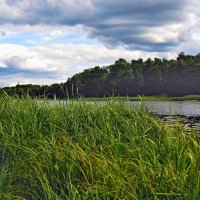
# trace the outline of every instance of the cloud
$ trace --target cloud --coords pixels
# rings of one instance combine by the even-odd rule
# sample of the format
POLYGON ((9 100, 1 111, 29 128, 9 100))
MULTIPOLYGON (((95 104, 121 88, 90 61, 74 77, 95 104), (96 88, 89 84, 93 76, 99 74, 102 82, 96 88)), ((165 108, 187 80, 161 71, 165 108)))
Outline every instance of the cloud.
POLYGON ((188 54, 197 54, 200 50, 200 17, 199 13, 200 7, 199 0, 109 0, 110 1, 102 0, 36 0, 32 1, 28 0, 0 0, 0 72, 0 83, 7 85, 11 85, 19 83, 31 83, 48 84, 56 82, 65 82, 67 78, 84 69, 98 65, 102 66, 111 64, 120 57, 130 60, 140 58, 156 57, 175 58, 179 52, 183 51, 188 54))
POLYGON ((66 82, 68 78, 74 75, 75 73, 83 71, 86 68, 97 66, 106 66, 113 63, 121 57, 129 61, 133 59, 137 59, 141 57, 145 59, 149 57, 165 57, 174 58, 176 55, 176 53, 169 53, 167 56, 166 53, 162 53, 139 51, 135 51, 125 50, 121 47, 113 49, 110 49, 101 44, 55 44, 40 46, 29 47, 25 47, 21 45, 7 44, 0 44, 0 52, 4 52, 0 54, 0 82, 7 82, 7 85, 11 85, 16 84, 19 82, 26 83, 38 83, 47 84, 57 82, 66 82))
POLYGON ((7 35, 6 34, 6 32, 1 30, 0 31, 0 37, 7 35))
POLYGON ((12 74, 7 74, 1 75, 0 73, 0 89, 1 87, 14 86, 18 84, 37 84, 44 85, 48 84, 49 85, 54 83, 57 82, 59 83, 60 82, 60 78, 58 81, 55 77, 54 79, 46 77, 42 77, 33 76, 22 73, 13 74, 11 73, 12 74))
MULTIPOLYGON (((37 26, 37 25, 66 26, 73 26, 82 25, 87 36, 91 38, 97 38, 102 42, 109 47, 122 46, 128 49, 134 50, 155 51, 163 51, 167 52, 176 47, 182 42, 182 38, 184 34, 196 26, 195 24, 200 20, 197 12, 200 6, 198 0, 143 0, 111 0, 107 1, 103 0, 59 0, 59 4, 57 0, 36 0, 32 1, 26 0, 1 0, 0 15, 0 23, 3 24, 12 23, 10 24, 37 26)), ((63 32, 56 31, 44 37, 48 40, 50 40, 63 34, 63 32)))
POLYGON ((0 22, 3 23, 25 24, 29 24, 33 25, 42 23, 43 24, 66 24, 75 25, 78 21, 82 20, 88 16, 86 10, 91 9, 92 5, 91 0, 73 0, 75 1, 67 0, 60 0, 59 3, 55 0, 36 0, 32 1, 26 0, 1 0, 0 15, 0 22))
POLYGON ((138 49, 148 51, 169 51, 178 46, 180 42, 180 36, 189 29, 191 29, 191 24, 195 24, 199 19, 195 14, 197 7, 197 1, 193 1, 179 0, 175 1, 169 0, 165 1, 161 0, 125 1, 109 1, 109 3, 105 3, 97 0, 97 13, 99 13, 93 22, 88 22, 88 25, 92 27, 91 36, 97 37, 105 43, 112 46, 119 45, 123 45, 127 48, 135 50, 138 49))
POLYGON ((47 72, 43 74, 40 72, 32 70, 26 70, 15 67, 0 67, 0 75, 3 76, 11 75, 16 76, 20 74, 26 76, 38 78, 54 78, 54 75, 51 73, 47 72))

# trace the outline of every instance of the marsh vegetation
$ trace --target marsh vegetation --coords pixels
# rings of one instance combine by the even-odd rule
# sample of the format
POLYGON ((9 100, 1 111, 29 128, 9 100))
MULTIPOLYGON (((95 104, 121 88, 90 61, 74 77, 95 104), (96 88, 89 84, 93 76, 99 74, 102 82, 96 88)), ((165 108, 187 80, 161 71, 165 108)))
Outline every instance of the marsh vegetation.
POLYGON ((200 168, 199 139, 196 133, 186 134, 179 123, 170 128, 160 121, 154 119, 148 114, 144 112, 142 106, 139 112, 122 105, 117 105, 112 103, 89 105, 83 101, 66 106, 59 104, 53 106, 46 102, 42 106, 34 100, 26 99, 13 99, 9 97, 1 97, 0 102, 0 199, 66 199, 179 199, 198 200, 200 193, 200 168))

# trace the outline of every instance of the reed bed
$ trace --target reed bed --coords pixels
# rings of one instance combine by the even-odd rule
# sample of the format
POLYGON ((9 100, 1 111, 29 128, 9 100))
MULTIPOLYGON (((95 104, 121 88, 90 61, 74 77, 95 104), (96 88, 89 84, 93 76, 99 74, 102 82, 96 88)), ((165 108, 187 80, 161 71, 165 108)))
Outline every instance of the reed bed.
POLYGON ((48 101, 38 104, 37 100, 12 98, 5 96, 0 98, 0 199, 5 200, 15 199, 20 200, 63 200, 67 199, 72 200, 80 199, 131 200, 157 199, 168 200, 180 199, 189 200, 198 200, 200 196, 200 149, 198 133, 193 132, 189 135, 185 133, 181 125, 177 123, 171 128, 156 120, 149 114, 145 112, 143 107, 138 111, 124 105, 111 102, 91 105, 83 101, 72 102, 68 105, 58 104, 52 106, 48 101))

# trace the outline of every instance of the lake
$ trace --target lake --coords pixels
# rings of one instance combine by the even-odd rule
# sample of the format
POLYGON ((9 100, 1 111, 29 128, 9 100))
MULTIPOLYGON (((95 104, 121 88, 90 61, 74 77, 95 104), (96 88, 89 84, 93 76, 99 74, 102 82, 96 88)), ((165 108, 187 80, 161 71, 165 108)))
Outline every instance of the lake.
MULTIPOLYGON (((177 119, 176 117, 178 116, 178 120, 183 124, 185 130, 189 133, 193 130, 200 131, 200 101, 144 101, 143 103, 144 105, 148 110, 149 111, 154 113, 165 122, 169 124, 173 124, 175 123, 177 119)), ((139 102, 128 102, 127 104, 131 106, 139 104, 139 102)))
MULTIPOLYGON (((144 101, 144 106, 149 110, 147 111, 153 112, 160 115, 179 115, 189 117, 191 116, 196 117, 200 116, 200 101, 144 101)), ((135 105, 139 103, 140 102, 127 102, 128 105, 135 105)))
MULTIPOLYGON (((189 117, 199 117, 200 115, 200 101, 143 101, 144 106, 146 107, 148 111, 152 112, 159 115, 177 115, 189 117)), ((129 101, 127 102, 115 102, 117 103, 121 103, 126 104, 134 108, 136 107, 137 108, 140 106, 141 102, 139 101, 129 101)), ((95 101, 97 102, 91 101, 86 101, 86 103, 91 104, 99 103, 100 104, 104 104, 107 102, 105 101, 95 101)), ((60 103, 64 105, 68 104, 71 102, 63 101, 61 99, 60 103)), ((47 101, 51 104, 56 104, 59 102, 57 101, 47 101)))

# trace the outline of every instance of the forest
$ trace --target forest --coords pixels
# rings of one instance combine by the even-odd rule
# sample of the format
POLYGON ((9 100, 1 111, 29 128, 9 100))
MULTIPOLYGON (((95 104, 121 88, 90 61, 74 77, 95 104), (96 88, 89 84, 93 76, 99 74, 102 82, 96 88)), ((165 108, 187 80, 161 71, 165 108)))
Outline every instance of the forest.
POLYGON ((91 97, 121 96, 135 96, 139 95, 152 96, 160 95, 173 96, 182 96, 187 95, 200 94, 200 53, 194 56, 185 54, 184 52, 181 52, 176 59, 171 59, 171 60, 155 58, 154 59, 148 58, 147 60, 139 59, 129 62, 122 58, 118 59, 114 64, 102 67, 96 66, 92 68, 86 69, 82 72, 76 74, 63 83, 56 83, 49 86, 44 84, 43 86, 30 84, 24 85, 19 84, 14 87, 5 87, 0 91, 6 93, 11 96, 22 96, 28 94, 33 97, 64 98, 91 97))

